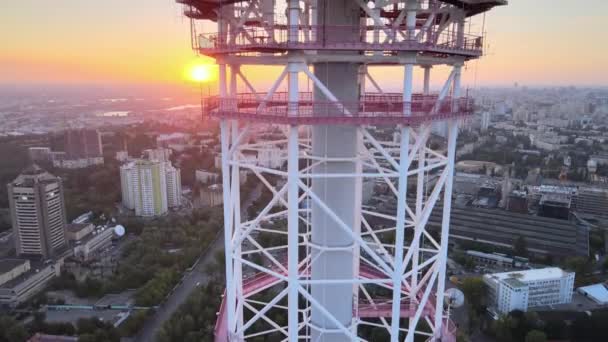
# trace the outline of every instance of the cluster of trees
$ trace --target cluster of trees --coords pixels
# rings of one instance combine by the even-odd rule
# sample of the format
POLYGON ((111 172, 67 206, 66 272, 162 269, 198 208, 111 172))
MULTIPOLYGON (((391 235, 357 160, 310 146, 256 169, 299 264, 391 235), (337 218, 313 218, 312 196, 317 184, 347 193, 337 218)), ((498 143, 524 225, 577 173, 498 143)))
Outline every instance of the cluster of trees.
POLYGON ((555 312, 549 313, 555 318, 545 319, 540 319, 538 314, 534 312, 523 312, 517 310, 501 317, 492 324, 490 331, 495 337, 498 342, 514 342, 518 341, 535 342, 543 342, 549 340, 592 341, 608 341, 608 311, 594 311, 589 315, 583 312, 568 315, 568 320, 564 319, 559 312, 555 312))
POLYGON ((75 325, 66 322, 60 323, 49 323, 45 322, 45 316, 41 313, 37 313, 32 321, 24 325, 13 318, 8 316, 0 316, 0 342, 23 342, 36 333, 66 336, 77 336, 79 341, 90 342, 119 342, 122 336, 130 336, 124 335, 110 323, 104 322, 96 318, 80 318, 75 325))
POLYGON ((71 220, 88 211, 93 211, 96 215, 105 214, 108 218, 115 210, 115 206, 121 199, 121 193, 120 182, 116 181, 120 179, 119 170, 119 166, 115 161, 111 160, 104 164, 83 169, 69 170, 54 170, 55 175, 61 177, 63 181, 64 191, 64 196, 68 220, 71 220))
POLYGON ((104 286, 103 282, 97 279, 87 277, 84 281, 78 281, 72 273, 66 272, 62 272, 60 276, 53 279, 51 285, 51 289, 67 289, 73 291, 75 295, 82 298, 89 297, 98 297, 103 296, 104 292, 104 286))
POLYGON ((115 273, 112 277, 106 280, 101 280, 89 278, 82 281, 75 279, 73 275, 65 273, 56 279, 53 284, 54 289, 69 289, 74 291, 76 295, 83 297, 98 297, 108 293, 115 293, 130 289, 138 289, 135 296, 136 305, 153 306, 159 303, 170 290, 178 281, 183 271, 190 267, 201 253, 214 239, 222 226, 222 212, 218 209, 209 208, 195 211, 190 217, 176 217, 160 219, 152 225, 146 226, 139 237, 125 246, 115 273))
POLYGON ((162 327, 159 331, 157 337, 157 341, 162 342, 178 341, 191 342, 210 342, 214 341, 214 328, 217 318, 216 313, 220 306, 223 290, 224 292, 224 282, 221 264, 221 256, 216 256, 217 260, 213 267, 208 267, 206 271, 210 279, 208 284, 202 286, 189 296, 186 302, 182 304, 178 310, 162 327))

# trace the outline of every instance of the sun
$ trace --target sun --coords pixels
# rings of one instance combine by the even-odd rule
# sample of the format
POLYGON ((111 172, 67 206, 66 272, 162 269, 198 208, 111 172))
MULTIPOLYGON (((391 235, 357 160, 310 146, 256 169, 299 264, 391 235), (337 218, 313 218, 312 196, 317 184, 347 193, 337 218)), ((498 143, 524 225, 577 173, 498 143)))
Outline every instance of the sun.
POLYGON ((198 64, 191 67, 189 73, 189 78, 193 81, 202 83, 211 81, 214 77, 213 66, 209 64, 198 64))

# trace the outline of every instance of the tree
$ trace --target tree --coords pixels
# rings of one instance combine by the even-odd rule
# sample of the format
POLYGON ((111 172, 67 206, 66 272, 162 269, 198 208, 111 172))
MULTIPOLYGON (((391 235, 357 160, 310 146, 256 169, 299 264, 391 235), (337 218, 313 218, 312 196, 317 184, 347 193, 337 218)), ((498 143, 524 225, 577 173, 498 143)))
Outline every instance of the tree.
POLYGON ((483 311, 483 307, 486 295, 486 286, 481 277, 475 277, 473 278, 467 278, 463 280, 461 287, 467 301, 475 311, 483 311))
POLYGON ((544 332, 537 330, 532 330, 526 335, 525 342, 546 342, 547 340, 546 334, 544 332))
POLYGON ((522 236, 520 236, 514 241, 513 248, 515 255, 525 257, 528 255, 527 243, 526 239, 522 236))
POLYGON ((590 266, 591 266, 587 259, 583 257, 573 257, 565 259, 565 264, 566 268, 573 271, 579 275, 583 275, 589 272, 590 270, 590 266))
POLYGON ((502 315, 498 320, 494 321, 492 328, 494 335, 498 341, 505 342, 510 342, 514 341, 512 331, 515 325, 513 318, 509 315, 502 315))

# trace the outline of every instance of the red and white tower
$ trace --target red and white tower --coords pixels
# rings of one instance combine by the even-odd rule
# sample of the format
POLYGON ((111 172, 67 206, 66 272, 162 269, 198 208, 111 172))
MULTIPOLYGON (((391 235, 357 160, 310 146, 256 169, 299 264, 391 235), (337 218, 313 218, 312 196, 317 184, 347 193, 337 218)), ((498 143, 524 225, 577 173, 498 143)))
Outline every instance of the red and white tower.
POLYGON ((444 306, 448 239, 456 142, 459 122, 473 113, 473 102, 461 93, 461 74, 464 63, 482 56, 483 36, 470 33, 472 19, 506 0, 177 0, 185 6, 185 14, 193 20, 193 43, 198 53, 215 58, 219 67, 219 96, 207 100, 209 115, 220 120, 225 229, 226 291, 216 326, 216 341, 347 341, 370 340, 413 341, 416 335, 434 341, 455 341, 455 328, 444 306), (239 176, 244 169, 256 176, 270 195, 264 208, 250 218, 242 213, 239 176), (266 80, 247 78, 247 71, 264 64, 282 70, 268 89, 259 89, 266 80), (438 94, 430 91, 431 68, 438 65, 451 69, 438 94), (442 211, 442 228, 437 233, 426 229, 429 217, 435 205, 442 211), (422 93, 414 93, 414 68, 423 69, 422 93), (376 188, 372 207, 364 199, 370 186, 376 188), (375 68, 382 68, 389 76, 373 78, 375 68), (443 143, 430 145, 430 138, 443 135, 443 143), (398 93, 384 91, 392 87, 400 89, 398 93))

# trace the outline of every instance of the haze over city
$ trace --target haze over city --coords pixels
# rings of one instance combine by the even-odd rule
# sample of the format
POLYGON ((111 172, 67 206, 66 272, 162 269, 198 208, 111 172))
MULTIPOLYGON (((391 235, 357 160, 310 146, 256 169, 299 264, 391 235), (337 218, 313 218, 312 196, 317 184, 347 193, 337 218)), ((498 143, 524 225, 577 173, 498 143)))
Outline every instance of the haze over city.
MULTIPOLYGON (((2 4, 0 15, 2 26, 0 33, 0 84, 9 85, 36 84, 138 84, 182 84, 188 81, 184 70, 197 59, 191 49, 189 34, 189 21, 183 16, 179 5, 167 0, 153 0, 86 2, 75 0, 62 0, 54 2, 52 10, 35 0, 24 0, 2 4)), ((603 20, 608 9, 608 3, 602 0, 588 0, 583 7, 577 1, 559 0, 513 0, 509 5, 487 14, 486 21, 487 43, 489 47, 483 60, 471 63, 466 74, 464 84, 468 86, 505 86, 518 82, 522 85, 535 86, 573 85, 582 86, 607 86, 608 65, 604 62, 608 47, 604 43, 603 20)), ((268 71, 253 71, 254 77, 259 77, 268 71)))

